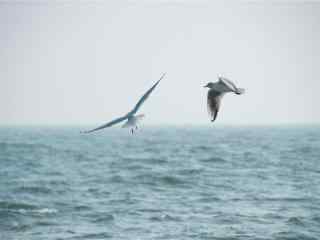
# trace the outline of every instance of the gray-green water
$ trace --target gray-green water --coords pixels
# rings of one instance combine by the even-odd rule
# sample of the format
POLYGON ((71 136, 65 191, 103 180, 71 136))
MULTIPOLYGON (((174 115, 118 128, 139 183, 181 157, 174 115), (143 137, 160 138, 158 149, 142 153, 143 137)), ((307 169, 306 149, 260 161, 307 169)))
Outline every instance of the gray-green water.
POLYGON ((124 129, 110 129, 89 135, 81 135, 78 128, 0 128, 0 240, 84 239, 256 239, 320 239, 320 127, 238 127, 226 128, 213 126, 208 128, 192 127, 178 128, 170 127, 144 128, 133 137, 124 129))

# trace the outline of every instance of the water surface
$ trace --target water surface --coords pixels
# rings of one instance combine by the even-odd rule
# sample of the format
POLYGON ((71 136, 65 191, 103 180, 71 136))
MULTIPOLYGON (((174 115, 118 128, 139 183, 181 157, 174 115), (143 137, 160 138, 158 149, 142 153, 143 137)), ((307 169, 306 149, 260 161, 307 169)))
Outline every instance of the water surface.
POLYGON ((74 239, 247 239, 320 239, 320 127, 179 127, 151 127, 143 129, 133 137, 125 129, 110 129, 89 135, 80 135, 77 128, 1 127, 0 132, 0 239, 11 240, 74 239))

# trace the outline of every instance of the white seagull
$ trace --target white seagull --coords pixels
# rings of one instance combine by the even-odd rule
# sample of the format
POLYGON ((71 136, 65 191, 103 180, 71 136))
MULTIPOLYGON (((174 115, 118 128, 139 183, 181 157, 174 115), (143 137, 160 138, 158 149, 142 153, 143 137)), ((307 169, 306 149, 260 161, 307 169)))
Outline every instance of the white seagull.
POLYGON ((229 92, 232 92, 239 95, 244 93, 246 91, 242 88, 237 88, 235 84, 229 80, 223 77, 218 77, 218 81, 213 83, 214 82, 209 82, 205 87, 209 88, 208 94, 207 97, 207 103, 208 111, 211 117, 211 121, 214 122, 217 117, 221 103, 221 100, 224 95, 229 92))
POLYGON ((127 120, 127 122, 121 127, 126 128, 131 128, 131 133, 133 134, 135 129, 136 131, 138 128, 137 123, 146 115, 142 114, 136 115, 139 109, 159 83, 163 78, 165 76, 165 72, 158 81, 143 95, 135 106, 130 112, 119 118, 117 118, 103 125, 98 127, 91 130, 82 132, 83 133, 90 133, 99 130, 109 127, 110 127, 123 121, 127 120))

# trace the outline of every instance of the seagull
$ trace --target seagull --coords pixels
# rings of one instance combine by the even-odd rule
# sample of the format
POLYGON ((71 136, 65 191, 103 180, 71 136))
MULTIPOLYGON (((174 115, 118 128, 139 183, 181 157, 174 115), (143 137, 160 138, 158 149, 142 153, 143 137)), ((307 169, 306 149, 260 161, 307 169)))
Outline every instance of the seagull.
POLYGON ((138 130, 138 123, 146 116, 143 114, 136 115, 136 114, 142 105, 146 100, 159 83, 164 77, 166 73, 164 73, 158 81, 140 98, 138 102, 132 110, 128 113, 121 117, 115 119, 105 124, 94 129, 82 132, 83 133, 89 133, 106 128, 127 120, 123 126, 121 127, 126 128, 130 128, 131 134, 133 134, 134 130, 138 130))
POLYGON ((246 91, 242 88, 237 88, 235 84, 226 78, 222 77, 218 77, 218 81, 213 83, 214 82, 209 82, 208 84, 203 87, 205 87, 209 88, 208 94, 207 97, 207 103, 208 111, 211 117, 211 121, 214 122, 217 117, 220 106, 221 100, 224 95, 229 92, 232 92, 238 95, 242 94, 246 91))

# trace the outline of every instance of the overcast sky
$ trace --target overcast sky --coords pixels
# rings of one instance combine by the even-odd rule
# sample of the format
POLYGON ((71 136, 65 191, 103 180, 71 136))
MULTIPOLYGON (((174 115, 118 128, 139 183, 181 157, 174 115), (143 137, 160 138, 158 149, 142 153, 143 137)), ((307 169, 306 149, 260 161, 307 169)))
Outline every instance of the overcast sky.
POLYGON ((216 124, 249 124, 320 123, 320 43, 320 4, 302 3, 291 4, 285 3, 242 2, 214 3, 210 1, 136 1, 81 2, 77 1, 58 2, 22 1, 15 3, 8 1, 0 3, 0 124, 91 124, 100 124, 129 111, 144 92, 166 71, 167 76, 156 89, 140 111, 146 114, 145 124, 211 124, 206 109, 206 90, 202 86, 209 81, 215 81, 218 74, 226 76, 248 91, 242 96, 229 94, 224 97, 216 124))

